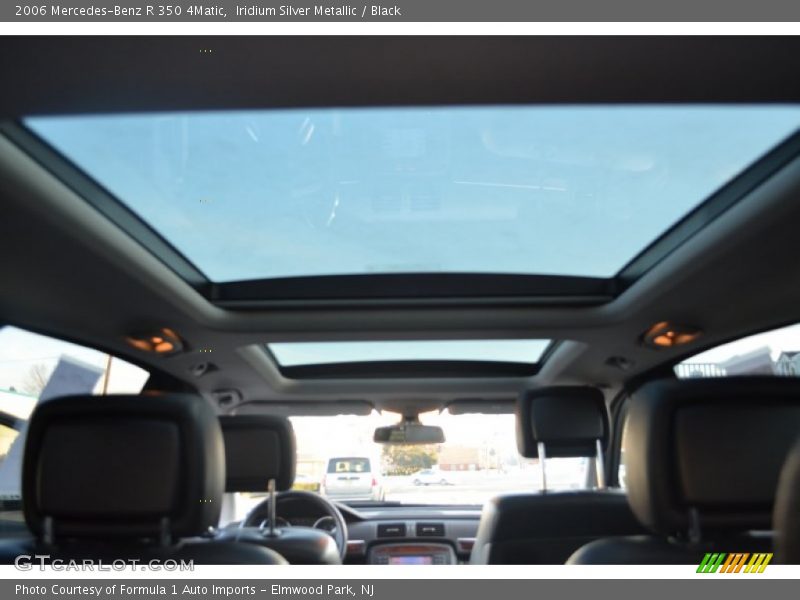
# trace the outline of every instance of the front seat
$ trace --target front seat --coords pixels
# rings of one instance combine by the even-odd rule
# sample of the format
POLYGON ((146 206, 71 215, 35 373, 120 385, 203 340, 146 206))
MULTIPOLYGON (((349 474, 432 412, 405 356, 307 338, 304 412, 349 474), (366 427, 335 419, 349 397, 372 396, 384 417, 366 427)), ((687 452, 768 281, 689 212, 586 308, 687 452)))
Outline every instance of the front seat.
MULTIPOLYGON (((589 541, 613 535, 624 536, 643 532, 628 505, 625 495, 618 490, 576 491, 502 495, 491 500, 484 506, 471 558, 472 564, 563 564, 574 551, 589 541)), ((555 457, 596 457, 598 450, 606 445, 608 438, 608 420, 603 395, 597 388, 574 386, 535 389, 521 396, 517 403, 517 444, 521 456, 539 459, 546 475, 545 459, 555 457)))
POLYGON ((648 536, 599 540, 582 547, 570 559, 570 564, 699 564, 707 552, 754 553, 772 552, 771 515, 780 468, 800 428, 800 380, 774 377, 736 377, 723 379, 657 381, 644 385, 631 397, 626 427, 626 446, 628 498, 635 515, 653 534, 648 536))
POLYGON ((218 420, 211 407, 200 397, 176 394, 144 396, 75 396, 58 398, 40 404, 32 414, 28 428, 23 462, 22 493, 24 516, 33 539, 0 543, 0 562, 11 564, 18 555, 49 555, 49 560, 76 561, 87 559, 108 561, 136 559, 144 563, 153 560, 193 561, 198 564, 287 564, 279 554, 264 548, 235 543, 213 543, 204 539, 186 540, 201 535, 217 525, 225 477, 222 436, 218 420))
MULTIPOLYGON (((267 492, 271 480, 276 491, 289 491, 294 482, 296 466, 296 444, 292 423, 285 417, 261 415, 219 416, 223 434, 226 459, 226 492, 267 492)), ((272 530, 255 526, 247 527, 240 525, 218 531, 217 540, 233 540, 265 547, 275 550, 291 564, 341 564, 340 551, 332 537, 323 531, 307 527, 286 527, 272 530)), ((321 505, 325 502, 320 496, 305 492, 295 494, 302 497, 289 501, 300 511, 307 510, 313 501, 321 505)))
POLYGON ((776 497, 773 520, 776 536, 775 544, 776 556, 776 562, 784 564, 800 564, 800 438, 787 458, 781 472, 776 497))

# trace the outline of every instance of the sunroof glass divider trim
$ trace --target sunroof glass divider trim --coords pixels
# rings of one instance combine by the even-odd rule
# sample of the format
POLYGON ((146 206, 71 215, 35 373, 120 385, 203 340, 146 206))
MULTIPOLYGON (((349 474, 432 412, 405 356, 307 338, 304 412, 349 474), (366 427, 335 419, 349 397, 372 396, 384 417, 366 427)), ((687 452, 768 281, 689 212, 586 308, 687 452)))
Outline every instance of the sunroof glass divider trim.
POLYGON ((372 274, 316 276, 279 278, 223 283, 212 283, 210 287, 210 301, 220 305, 241 308, 259 308, 273 305, 277 302, 347 303, 353 301, 377 301, 382 303, 469 304, 476 302, 498 304, 569 304, 596 305, 611 301, 616 295, 616 284, 613 279, 542 275, 517 275, 478 273, 378 273, 372 274))
POLYGON ((542 362, 524 363, 496 361, 448 360, 387 360, 385 361, 370 361, 312 364, 279 367, 280 374, 289 379, 298 380, 414 378, 459 378, 500 377, 518 378, 536 375, 541 367, 542 362))
POLYGON ((41 138, 19 122, 4 120, 0 122, 0 133, 9 139, 31 158, 142 246, 194 288, 208 298, 210 294, 210 281, 194 264, 122 202, 66 157, 41 138))

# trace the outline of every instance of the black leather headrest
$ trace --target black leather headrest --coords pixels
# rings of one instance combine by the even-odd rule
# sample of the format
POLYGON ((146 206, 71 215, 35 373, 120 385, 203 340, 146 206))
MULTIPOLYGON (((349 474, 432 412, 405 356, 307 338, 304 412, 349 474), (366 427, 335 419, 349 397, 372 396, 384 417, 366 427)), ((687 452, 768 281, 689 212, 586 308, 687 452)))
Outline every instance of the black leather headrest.
POLYGON ((776 496, 773 521, 776 535, 775 544, 777 562, 785 564, 800 564, 800 436, 788 456, 781 471, 776 496))
POLYGON ((546 457, 594 456, 596 452, 596 442, 599 438, 604 448, 608 438, 608 421, 607 412, 602 392, 596 388, 581 386, 565 386, 538 389, 526 392, 518 400, 516 408, 516 429, 518 450, 521 455, 528 458, 538 458, 537 442, 544 442, 546 457))
POLYGON ((23 465, 23 505, 28 526, 36 535, 43 535, 46 519, 50 520, 55 537, 125 537, 138 538, 156 536, 168 531, 174 538, 199 534, 218 524, 224 481, 224 455, 221 432, 216 415, 208 403, 196 396, 171 394, 148 396, 72 396, 53 399, 37 406, 29 422, 23 465))
POLYGON ((224 439, 226 462, 226 492, 245 491, 266 491, 270 479, 275 479, 277 491, 291 489, 295 476, 296 454, 294 432, 290 421, 283 417, 249 415, 220 417, 224 439))
POLYGON ((637 517, 647 528, 668 535, 688 532, 695 514, 701 531, 714 530, 739 531, 769 528, 779 470, 800 428, 800 380, 775 377, 739 377, 722 379, 672 380, 649 383, 637 391, 630 400, 625 436, 625 459, 629 501, 637 517))

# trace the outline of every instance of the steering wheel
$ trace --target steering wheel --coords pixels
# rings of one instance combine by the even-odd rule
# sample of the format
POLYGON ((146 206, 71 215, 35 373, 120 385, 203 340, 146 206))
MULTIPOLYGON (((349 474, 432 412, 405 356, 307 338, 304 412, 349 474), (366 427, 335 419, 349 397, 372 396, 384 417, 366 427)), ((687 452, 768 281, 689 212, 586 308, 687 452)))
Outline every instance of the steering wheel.
MULTIPOLYGON (((347 548, 347 541, 348 537, 346 523, 340 510, 331 502, 322 496, 311 492, 296 490, 290 490, 276 493, 276 508, 275 513, 277 522, 281 506, 295 502, 311 504, 333 520, 334 526, 332 530, 322 530, 315 528, 291 527, 291 529, 312 529, 330 534, 335 541, 339 552, 340 558, 344 560, 347 548)), ((270 515, 270 499, 267 498, 254 507, 244 519, 242 526, 247 527, 257 527, 261 529, 267 529, 270 515)))

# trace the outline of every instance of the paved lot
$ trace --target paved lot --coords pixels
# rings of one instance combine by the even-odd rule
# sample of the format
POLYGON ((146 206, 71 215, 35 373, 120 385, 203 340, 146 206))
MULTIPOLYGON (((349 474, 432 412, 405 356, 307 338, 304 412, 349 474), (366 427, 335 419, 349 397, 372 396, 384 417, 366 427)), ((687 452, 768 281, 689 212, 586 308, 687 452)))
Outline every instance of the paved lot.
MULTIPOLYGON (((466 504, 481 505, 492 497, 502 493, 525 492, 537 492, 540 488, 540 475, 538 470, 532 469, 513 473, 483 472, 468 472, 447 474, 450 483, 446 485, 435 484, 423 486, 415 486, 411 477, 384 477, 387 500, 405 503, 440 504, 466 504)), ((575 472, 550 473, 548 486, 562 488, 576 487, 578 483, 575 472)))

